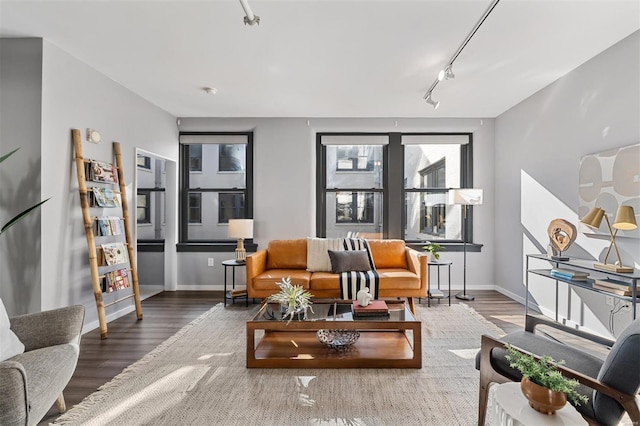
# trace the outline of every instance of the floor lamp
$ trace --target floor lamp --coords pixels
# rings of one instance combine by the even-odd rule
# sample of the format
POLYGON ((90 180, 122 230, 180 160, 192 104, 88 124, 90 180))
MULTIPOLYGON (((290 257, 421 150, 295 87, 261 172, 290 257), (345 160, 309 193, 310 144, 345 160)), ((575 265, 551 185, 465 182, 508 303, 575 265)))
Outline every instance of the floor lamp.
POLYGON ((449 204, 458 205, 463 205, 463 221, 462 228, 463 250, 464 255, 463 260, 464 265, 463 274, 463 291, 456 294, 455 297, 461 300, 474 301, 474 296, 466 294, 466 253, 467 239, 466 232, 467 228, 468 206, 471 205, 481 205, 483 202, 483 189, 467 188, 460 189, 454 189, 449 191, 449 204))

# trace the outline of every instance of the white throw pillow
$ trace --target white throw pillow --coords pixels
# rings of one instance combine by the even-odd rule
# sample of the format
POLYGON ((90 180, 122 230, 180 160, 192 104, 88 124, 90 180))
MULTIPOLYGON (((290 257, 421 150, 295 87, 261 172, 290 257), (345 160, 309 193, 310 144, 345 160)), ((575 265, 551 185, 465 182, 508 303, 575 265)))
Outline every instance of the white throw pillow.
POLYGON ((340 251, 344 250, 342 238, 317 238, 307 237, 307 271, 314 272, 331 272, 332 268, 328 252, 329 250, 336 251, 340 251))
POLYGON ((13 331, 10 330, 10 324, 8 315, 1 299, 0 300, 0 361, 6 360, 24 352, 25 348, 24 344, 20 341, 13 331))

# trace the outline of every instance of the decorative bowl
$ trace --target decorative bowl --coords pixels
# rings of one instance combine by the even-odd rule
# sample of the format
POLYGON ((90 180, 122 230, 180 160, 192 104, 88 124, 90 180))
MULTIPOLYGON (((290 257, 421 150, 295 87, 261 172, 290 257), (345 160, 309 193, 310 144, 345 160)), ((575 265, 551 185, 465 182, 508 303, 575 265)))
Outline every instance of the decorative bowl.
POLYGON ((345 349, 352 345, 359 339, 360 335, 359 331, 355 330, 346 330, 342 329, 334 330, 322 329, 317 331, 317 336, 320 342, 333 349, 342 350, 340 349, 345 349))

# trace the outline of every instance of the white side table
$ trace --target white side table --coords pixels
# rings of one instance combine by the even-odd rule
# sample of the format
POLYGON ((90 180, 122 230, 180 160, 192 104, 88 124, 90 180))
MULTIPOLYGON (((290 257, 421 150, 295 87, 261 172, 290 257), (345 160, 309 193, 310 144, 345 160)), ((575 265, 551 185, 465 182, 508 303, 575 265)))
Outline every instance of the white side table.
POLYGON ((486 425, 493 426, 521 426, 556 425, 560 426, 571 425, 586 425, 588 424, 572 405, 568 403, 553 415, 546 415, 538 412, 531 408, 526 398, 521 391, 519 382, 513 382, 496 385, 492 385, 489 394, 487 405, 487 410, 486 425))

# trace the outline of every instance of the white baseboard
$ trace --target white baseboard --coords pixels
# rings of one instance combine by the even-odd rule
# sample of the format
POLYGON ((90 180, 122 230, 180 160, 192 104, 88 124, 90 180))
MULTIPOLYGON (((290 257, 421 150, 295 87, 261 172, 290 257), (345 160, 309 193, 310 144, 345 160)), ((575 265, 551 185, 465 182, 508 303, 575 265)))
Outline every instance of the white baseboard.
MULTIPOLYGON (((188 291, 224 291, 224 285, 209 285, 211 284, 203 285, 184 285, 178 284, 176 290, 181 291, 179 290, 188 291)), ((227 290, 231 290, 231 286, 227 286, 227 290)), ((235 286, 237 287, 244 288, 243 286, 235 286)))
MULTIPOLYGON (((129 299, 131 304, 120 309, 105 316, 107 324, 134 311, 135 311, 135 304, 133 303, 133 299, 129 299)), ((82 333, 83 335, 95 329, 99 328, 99 320, 94 320, 94 321, 87 323, 83 325, 82 333)), ((144 300, 162 291, 161 287, 154 290, 158 290, 157 292, 141 295, 141 300, 144 300)))
MULTIPOLYGON (((107 324, 112 321, 117 319, 131 312, 135 311, 135 306, 132 302, 132 304, 121 309, 106 316, 107 324)), ((85 323, 83 327, 82 334, 84 334, 93 330, 99 328, 99 320, 96 320, 86 324, 85 323)))

